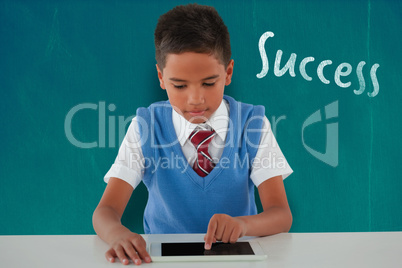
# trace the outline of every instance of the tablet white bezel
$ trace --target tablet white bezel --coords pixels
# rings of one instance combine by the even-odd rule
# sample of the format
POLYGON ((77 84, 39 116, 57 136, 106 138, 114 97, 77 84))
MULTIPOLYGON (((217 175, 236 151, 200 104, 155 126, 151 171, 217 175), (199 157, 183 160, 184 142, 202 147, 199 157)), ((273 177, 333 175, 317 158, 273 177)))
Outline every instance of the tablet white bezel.
MULTIPOLYGON (((214 261, 254 261, 263 260, 267 258, 267 256, 264 252, 260 244, 256 241, 240 241, 243 242, 248 242, 254 251, 255 255, 213 255, 191 256, 161 256, 161 244, 165 242, 154 242, 150 243, 148 247, 148 251, 151 256, 152 262, 183 262, 214 261)), ((169 242, 172 243, 181 243, 179 242, 169 242)), ((187 241, 186 243, 193 243, 187 241)))

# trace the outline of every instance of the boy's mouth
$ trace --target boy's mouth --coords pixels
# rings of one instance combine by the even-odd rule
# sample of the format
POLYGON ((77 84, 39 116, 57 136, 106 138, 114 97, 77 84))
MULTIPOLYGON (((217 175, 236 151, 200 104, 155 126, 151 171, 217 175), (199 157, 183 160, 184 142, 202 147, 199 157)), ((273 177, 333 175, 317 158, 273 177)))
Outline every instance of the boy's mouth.
POLYGON ((196 110, 192 111, 188 111, 188 113, 192 116, 203 116, 206 110, 196 110))

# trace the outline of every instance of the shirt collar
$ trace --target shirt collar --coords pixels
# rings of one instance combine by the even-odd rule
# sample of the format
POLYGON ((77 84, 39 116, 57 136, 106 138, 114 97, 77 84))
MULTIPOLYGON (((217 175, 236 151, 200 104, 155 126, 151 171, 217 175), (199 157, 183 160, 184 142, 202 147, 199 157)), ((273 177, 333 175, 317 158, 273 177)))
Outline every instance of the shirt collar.
POLYGON ((226 101, 222 100, 221 104, 215 112, 211 116, 209 120, 202 124, 195 124, 191 123, 173 109, 172 110, 172 119, 175 131, 181 146, 183 146, 192 132, 194 131, 196 127, 203 127, 203 125, 206 125, 213 129, 222 140, 224 141, 226 138, 229 120, 229 107, 226 101))

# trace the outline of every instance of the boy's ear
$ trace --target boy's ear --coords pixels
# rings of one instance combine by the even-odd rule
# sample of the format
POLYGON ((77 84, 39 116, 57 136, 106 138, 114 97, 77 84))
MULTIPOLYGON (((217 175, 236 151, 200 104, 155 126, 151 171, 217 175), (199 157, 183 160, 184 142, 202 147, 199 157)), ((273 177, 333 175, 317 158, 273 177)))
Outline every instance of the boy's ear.
POLYGON ((226 86, 230 85, 232 76, 233 74, 234 61, 232 58, 229 63, 226 69, 226 79, 225 84, 226 86))
POLYGON ((164 84, 162 72, 159 67, 157 63, 156 65, 158 76, 158 78, 160 82, 160 87, 165 90, 166 88, 164 84))

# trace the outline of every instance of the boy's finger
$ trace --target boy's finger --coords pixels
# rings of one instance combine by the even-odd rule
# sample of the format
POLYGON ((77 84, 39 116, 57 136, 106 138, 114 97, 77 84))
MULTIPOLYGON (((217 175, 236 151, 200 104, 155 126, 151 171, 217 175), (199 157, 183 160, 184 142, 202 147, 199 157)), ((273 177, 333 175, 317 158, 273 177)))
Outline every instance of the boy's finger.
POLYGON ((142 260, 143 259, 146 263, 150 263, 151 261, 151 259, 149 253, 147 252, 145 247, 139 247, 137 248, 138 254, 142 260))
POLYGON ((224 233, 223 231, 221 241, 225 243, 228 243, 230 240, 230 238, 233 232, 233 230, 229 228, 225 228, 224 233))
POLYGON ((141 264, 141 260, 137 253, 132 244, 129 244, 124 247, 125 252, 128 256, 134 263, 134 264, 139 265, 141 264))
POLYGON ((220 224, 218 223, 217 222, 217 227, 215 231, 215 236, 216 240, 221 241, 223 240, 223 237, 225 233, 226 229, 226 224, 221 222, 220 224))
POLYGON ((143 238, 142 236, 138 236, 138 238, 131 240, 131 242, 136 250, 139 257, 147 263, 149 263, 152 261, 150 257, 150 256, 146 250, 146 242, 143 238))
POLYGON ((211 218, 211 219, 208 226, 207 233, 204 238, 205 244, 204 248, 207 250, 210 250, 213 242, 215 239, 215 234, 217 227, 217 222, 213 219, 215 218, 211 218))
POLYGON ((229 242, 232 243, 238 242, 237 241, 240 236, 241 238, 241 229, 237 229, 235 228, 232 233, 230 237, 230 238, 229 242))
POLYGON ((115 252, 113 248, 109 249, 105 254, 105 256, 108 261, 113 263, 115 261, 115 257, 117 257, 115 252))
POLYGON ((129 260, 124 251, 124 250, 122 246, 119 246, 116 250, 115 248, 115 252, 121 263, 126 265, 129 264, 129 260))

